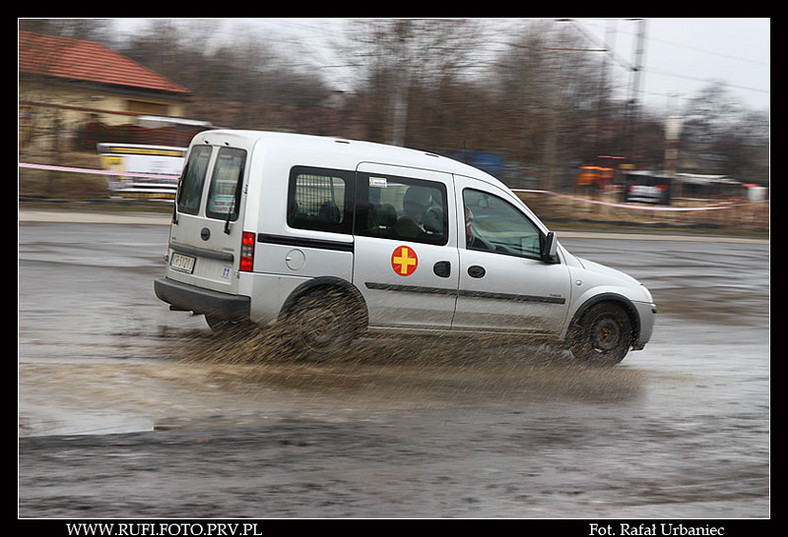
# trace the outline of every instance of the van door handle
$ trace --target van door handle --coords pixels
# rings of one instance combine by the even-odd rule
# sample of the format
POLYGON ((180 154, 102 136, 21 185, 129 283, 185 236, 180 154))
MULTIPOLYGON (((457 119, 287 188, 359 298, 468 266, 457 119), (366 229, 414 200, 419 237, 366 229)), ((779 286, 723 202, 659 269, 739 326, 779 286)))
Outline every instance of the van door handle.
POLYGON ((448 278, 451 273, 451 265, 449 261, 440 261, 435 263, 433 270, 434 274, 440 277, 444 278, 448 278))
POLYGON ((485 276, 486 270, 482 267, 477 265, 473 265, 468 268, 468 273, 470 277, 477 278, 481 278, 485 276))

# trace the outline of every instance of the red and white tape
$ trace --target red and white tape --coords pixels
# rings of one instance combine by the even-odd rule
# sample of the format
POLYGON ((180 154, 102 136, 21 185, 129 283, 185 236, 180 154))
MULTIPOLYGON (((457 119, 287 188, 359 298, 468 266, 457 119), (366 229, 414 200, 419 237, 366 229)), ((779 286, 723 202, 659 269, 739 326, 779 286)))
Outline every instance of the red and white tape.
POLYGON ((132 177, 142 177, 149 178, 170 179, 177 178, 177 175, 167 174, 152 174, 136 172, 125 172, 106 170, 100 170, 84 168, 58 166, 26 163, 18 163, 19 167, 44 170, 78 173, 132 177))
POLYGON ((634 210, 673 212, 686 212, 711 210, 730 209, 742 204, 734 204, 700 207, 661 207, 633 205, 607 202, 577 197, 545 190, 513 189, 513 192, 536 193, 549 195, 586 203, 618 208, 634 210))

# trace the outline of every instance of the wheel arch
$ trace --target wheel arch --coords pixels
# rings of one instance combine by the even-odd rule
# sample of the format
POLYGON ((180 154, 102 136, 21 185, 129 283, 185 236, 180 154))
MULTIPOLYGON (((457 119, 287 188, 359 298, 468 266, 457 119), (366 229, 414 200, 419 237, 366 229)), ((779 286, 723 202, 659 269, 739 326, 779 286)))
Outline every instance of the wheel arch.
POLYGON ((587 311, 592 307, 598 304, 608 302, 621 306, 631 322, 632 338, 632 342, 636 342, 639 336, 641 327, 640 318, 636 308, 630 299, 620 294, 612 292, 604 292, 589 298, 576 309, 570 321, 567 325, 564 337, 565 342, 568 342, 573 329, 577 322, 581 320, 587 311))
POLYGON ((346 280, 337 277, 325 276, 310 279, 302 283, 293 290, 283 303, 278 316, 279 321, 286 321, 287 317, 301 298, 312 293, 319 292, 329 292, 333 291, 338 292, 341 296, 352 304, 358 307, 361 314, 360 321, 361 325, 357 328, 361 330, 366 329, 368 322, 368 310, 363 296, 356 286, 346 280))

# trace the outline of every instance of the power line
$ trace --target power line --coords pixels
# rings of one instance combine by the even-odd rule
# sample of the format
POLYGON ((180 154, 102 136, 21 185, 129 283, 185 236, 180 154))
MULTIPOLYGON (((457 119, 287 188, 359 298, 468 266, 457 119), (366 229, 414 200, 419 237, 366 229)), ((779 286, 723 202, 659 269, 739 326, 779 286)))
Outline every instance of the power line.
MULTIPOLYGON (((645 68, 644 71, 648 73, 695 81, 702 82, 708 82, 711 80, 707 78, 694 77, 686 75, 681 75, 651 68, 645 68)), ((767 94, 771 91, 767 90, 759 89, 730 83, 724 80, 719 80, 722 84, 729 87, 748 91, 752 91, 767 94)))
MULTIPOLYGON (((645 40, 649 43, 657 43, 676 48, 683 52, 703 54, 729 60, 748 63, 754 65, 768 66, 770 61, 750 58, 732 53, 715 51, 692 45, 654 36, 651 30, 645 40)), ((651 66, 647 61, 642 67, 643 72, 650 75, 665 76, 683 80, 708 83, 714 80, 714 76, 705 78, 673 72, 651 66)), ((771 90, 752 87, 745 84, 738 84, 730 82, 727 77, 722 74, 717 78, 724 86, 734 89, 768 95, 771 90)), ((602 18, 597 20, 587 21, 594 31, 586 31, 589 37, 602 31, 600 27, 596 22, 601 22, 602 18)), ((635 39, 634 30, 622 28, 618 30, 629 39, 635 39)), ((626 61, 618 61, 618 65, 626 68, 626 61)), ((656 93, 646 91, 646 93, 654 94, 656 93)))
POLYGON ((651 37, 650 40, 673 46, 719 57, 739 61, 762 65, 769 65, 769 61, 764 61, 751 58, 747 58, 705 49, 686 44, 682 44, 662 39, 651 37))

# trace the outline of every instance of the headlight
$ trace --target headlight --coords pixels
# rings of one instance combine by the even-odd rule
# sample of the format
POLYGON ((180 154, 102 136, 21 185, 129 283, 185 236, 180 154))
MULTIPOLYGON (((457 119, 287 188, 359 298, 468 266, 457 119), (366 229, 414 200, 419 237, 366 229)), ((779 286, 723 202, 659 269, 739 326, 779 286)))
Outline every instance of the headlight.
POLYGON ((641 284, 641 287, 643 291, 646 298, 646 302, 652 303, 653 305, 654 301, 651 293, 649 290, 645 285, 641 284))

